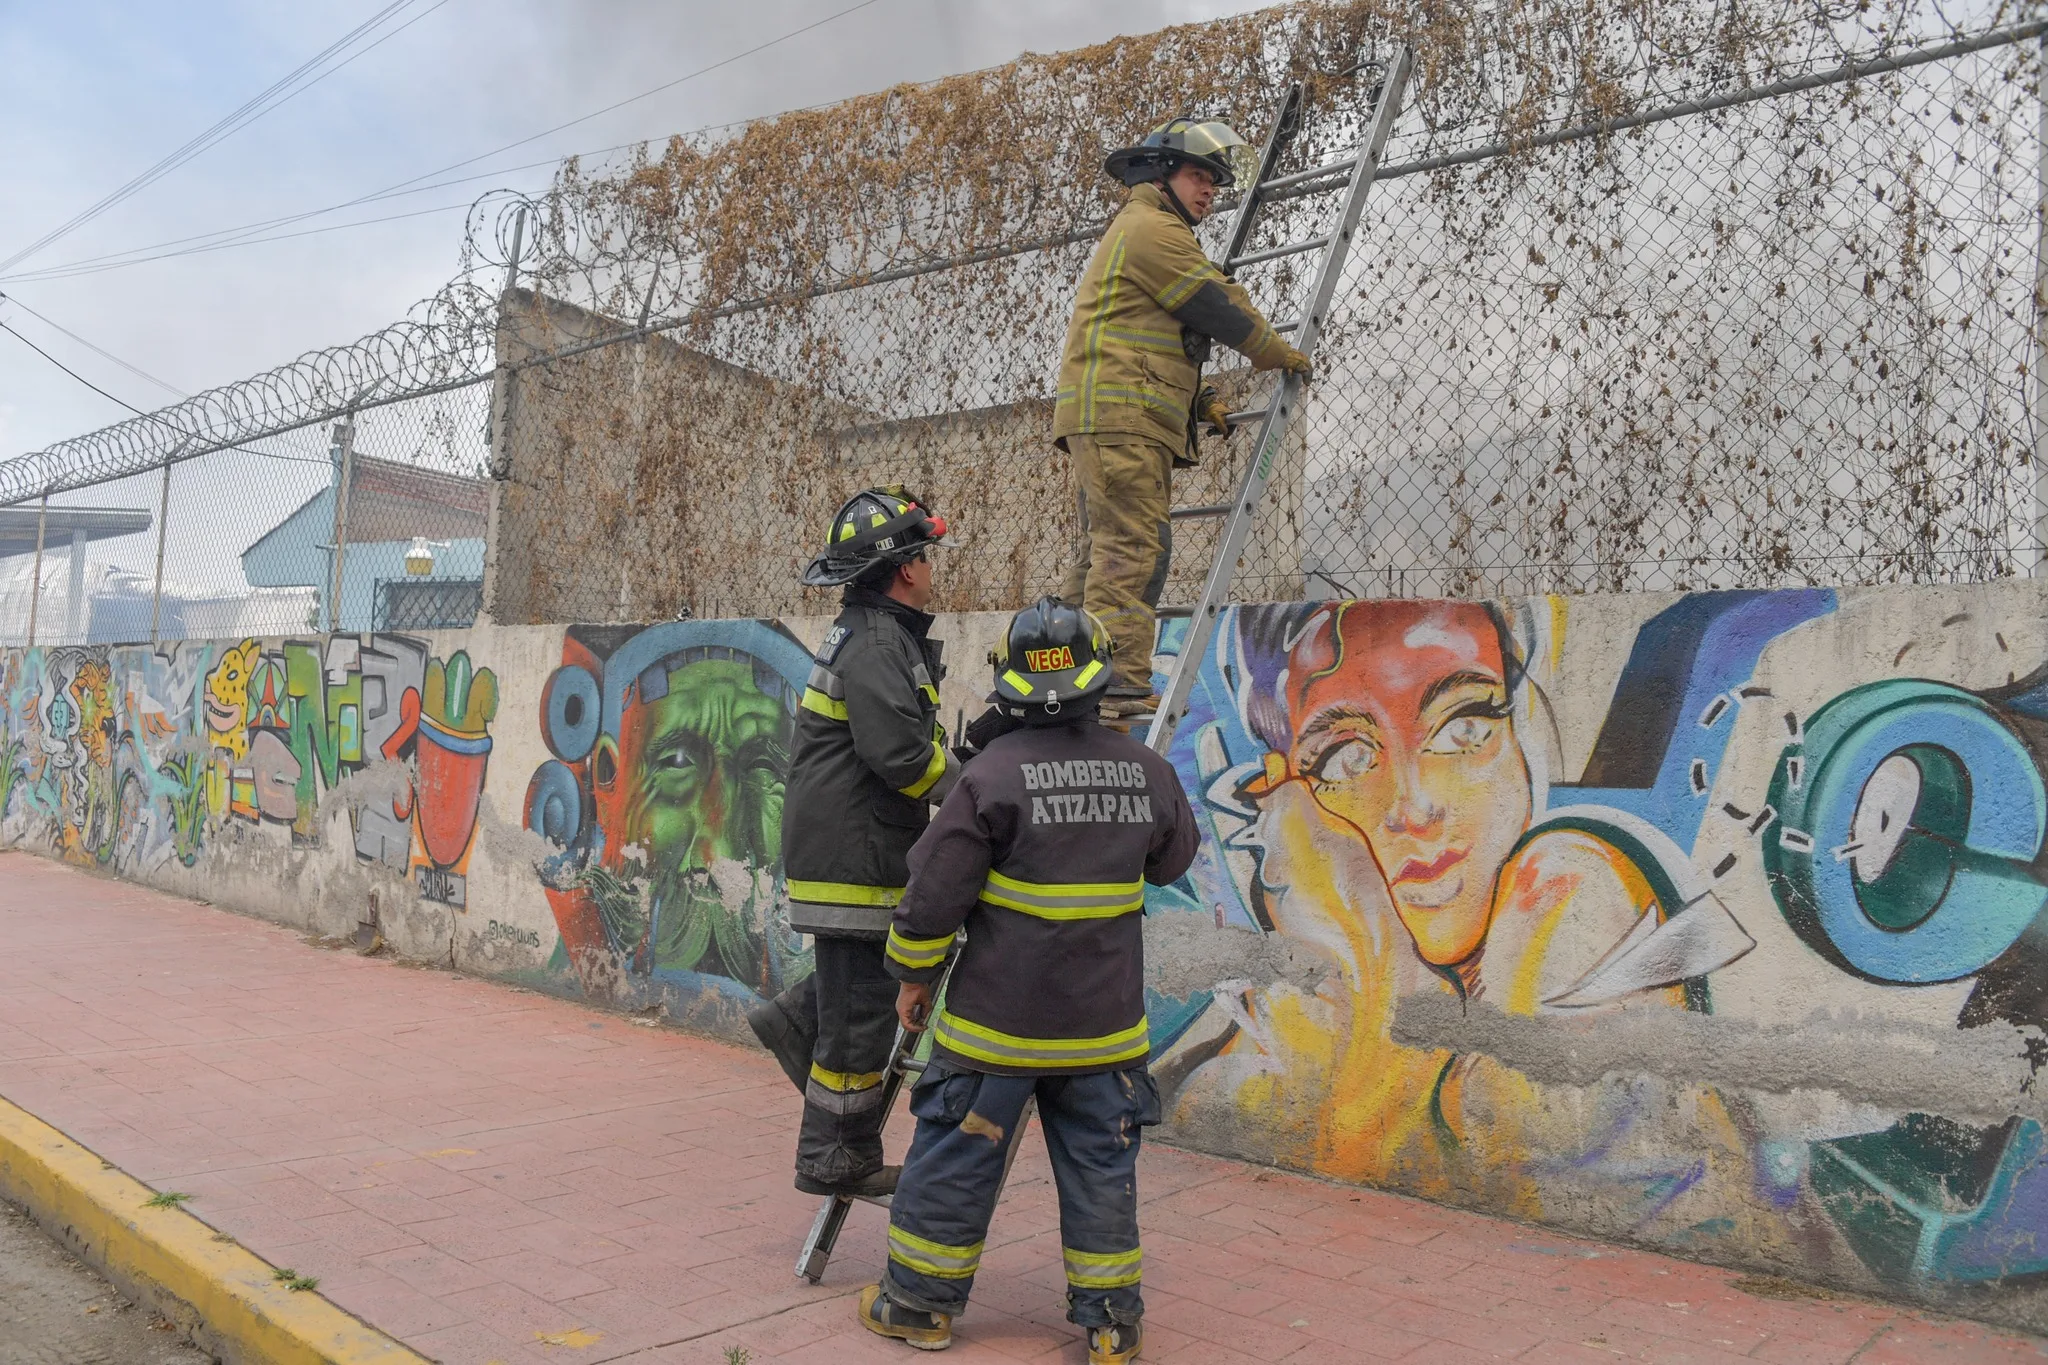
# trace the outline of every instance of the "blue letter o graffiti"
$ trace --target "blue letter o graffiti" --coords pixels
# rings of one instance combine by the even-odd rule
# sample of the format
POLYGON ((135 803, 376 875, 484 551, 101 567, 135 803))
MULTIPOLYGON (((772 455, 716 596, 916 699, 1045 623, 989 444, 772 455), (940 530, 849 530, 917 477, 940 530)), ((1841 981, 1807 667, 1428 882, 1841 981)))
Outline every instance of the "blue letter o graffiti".
POLYGON ((1801 743, 1785 750, 1769 793, 1780 823, 1765 836, 1764 862, 1781 910, 1806 943, 1847 969, 1872 980, 1931 984, 1974 975, 2002 955, 2037 916, 2048 892, 2029 868, 2041 848, 2048 810, 2041 774, 2027 749, 1984 701, 1958 688, 1920 681, 1889 681, 1855 689, 1828 703, 1807 722, 1801 743))

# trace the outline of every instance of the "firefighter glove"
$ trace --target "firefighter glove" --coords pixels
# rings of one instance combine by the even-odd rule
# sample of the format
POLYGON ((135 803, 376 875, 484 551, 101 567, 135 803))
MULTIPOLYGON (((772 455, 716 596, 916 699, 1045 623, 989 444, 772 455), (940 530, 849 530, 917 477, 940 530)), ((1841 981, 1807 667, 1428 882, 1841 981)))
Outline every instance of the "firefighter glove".
POLYGON ((963 734, 964 744, 956 748, 956 752, 964 761, 980 752, 997 739, 1021 726, 1022 722, 1004 714, 998 707, 990 706, 985 712, 965 726, 963 734))
POLYGON ((1298 375, 1306 382, 1312 379, 1313 374, 1311 361, 1307 355, 1292 346, 1284 346, 1282 362, 1280 368, 1290 374, 1298 375))
POLYGON ((1213 434, 1227 438, 1231 433, 1232 428, 1229 418, 1229 409, 1212 386, 1204 385, 1199 396, 1199 409, 1202 419, 1210 424, 1213 434))

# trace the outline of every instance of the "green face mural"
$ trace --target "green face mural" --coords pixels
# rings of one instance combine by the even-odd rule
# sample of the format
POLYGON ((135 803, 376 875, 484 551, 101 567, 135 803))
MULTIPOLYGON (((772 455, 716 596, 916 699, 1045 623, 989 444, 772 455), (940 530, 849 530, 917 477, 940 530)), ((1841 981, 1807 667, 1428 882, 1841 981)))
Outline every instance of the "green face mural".
POLYGON ((538 869, 561 932, 563 959, 587 991, 616 1001, 659 997, 680 1008, 701 1009, 712 999, 776 990, 810 971, 809 953, 788 927, 779 884, 782 807, 795 704, 810 664, 809 653, 779 626, 755 621, 689 621, 645 627, 570 627, 563 640, 563 660, 542 692, 542 734, 554 758, 535 771, 527 791, 525 824, 561 850, 538 869))
POLYGON ((652 960, 655 967, 708 971, 741 980, 760 979, 766 970, 763 942, 744 911, 762 892, 772 902, 774 865, 779 854, 789 724, 780 702, 761 692, 750 664, 731 660, 701 660, 671 672, 667 696, 638 710, 628 744, 637 739, 638 759, 629 769, 626 824, 632 841, 645 849, 652 876, 652 960))

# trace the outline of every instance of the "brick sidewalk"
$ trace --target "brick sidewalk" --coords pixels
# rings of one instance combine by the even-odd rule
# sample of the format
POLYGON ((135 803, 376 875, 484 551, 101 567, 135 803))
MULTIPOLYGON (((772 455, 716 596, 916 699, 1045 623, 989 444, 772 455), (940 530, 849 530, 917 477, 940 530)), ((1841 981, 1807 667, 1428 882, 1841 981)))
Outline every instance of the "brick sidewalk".
MULTIPOLYGON (((535 1361, 723 1364, 736 1346, 754 1363, 922 1360, 852 1323, 852 1295, 879 1271, 881 1212, 858 1206, 825 1283, 807 1287, 790 1270, 815 1202, 790 1188, 789 1159, 798 1098, 766 1057, 464 977, 310 948, 284 930, 11 852, 0 863, 0 1093, 151 1184, 195 1195, 188 1208, 274 1263, 317 1277, 332 1300, 449 1365, 535 1361)), ((1154 1147, 1142 1162, 1149 1362, 1267 1361, 1812 1362, 2002 1361, 2048 1355, 2048 1343, 1854 1300, 1771 1301, 1737 1291, 1735 1273, 1587 1243, 1436 1206, 1154 1147)), ((1041 1143, 1032 1138, 997 1216, 971 1311, 960 1323, 951 1360, 1085 1360, 1076 1331, 1062 1320, 1057 1220, 1041 1143)))

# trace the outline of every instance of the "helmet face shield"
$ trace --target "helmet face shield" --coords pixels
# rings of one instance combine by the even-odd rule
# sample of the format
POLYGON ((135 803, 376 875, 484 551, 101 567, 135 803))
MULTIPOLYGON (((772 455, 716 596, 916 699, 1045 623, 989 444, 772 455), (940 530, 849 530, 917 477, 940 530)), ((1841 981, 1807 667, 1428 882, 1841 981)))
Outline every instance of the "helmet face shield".
POLYGON ((1220 164, 1226 173, 1218 177, 1218 184, 1227 186, 1239 179, 1249 181, 1257 172, 1257 153, 1232 127, 1218 120, 1192 124, 1184 124, 1179 131, 1183 149, 1191 159, 1220 164))

